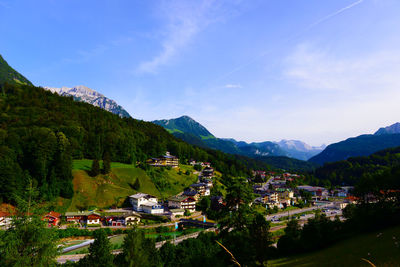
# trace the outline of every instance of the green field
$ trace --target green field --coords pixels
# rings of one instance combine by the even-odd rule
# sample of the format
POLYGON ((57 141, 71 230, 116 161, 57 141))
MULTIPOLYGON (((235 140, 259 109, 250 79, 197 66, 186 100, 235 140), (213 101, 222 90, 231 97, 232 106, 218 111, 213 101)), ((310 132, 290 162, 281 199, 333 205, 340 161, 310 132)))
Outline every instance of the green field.
POLYGON ((72 199, 60 199, 58 205, 62 206, 63 211, 68 211, 85 210, 93 208, 106 208, 112 206, 121 206, 129 195, 139 192, 147 193, 162 198, 167 198, 180 192, 191 184, 197 181, 197 175, 192 174, 194 170, 192 166, 180 165, 182 174, 178 173, 179 169, 175 168, 169 170, 165 169, 164 173, 170 183, 170 187, 160 192, 145 171, 132 165, 112 162, 111 167, 111 173, 106 175, 99 175, 95 177, 90 177, 87 172, 91 168, 92 160, 74 160, 73 165, 73 175, 74 195, 72 199), (137 191, 131 187, 135 182, 138 178, 141 186, 137 191), (185 175, 186 170, 190 171, 191 175, 185 175))
POLYGON ((362 258, 367 259, 377 266, 400 266, 400 226, 398 226, 381 231, 356 237, 342 241, 328 248, 311 253, 285 258, 269 261, 267 266, 372 266, 362 260, 362 258))

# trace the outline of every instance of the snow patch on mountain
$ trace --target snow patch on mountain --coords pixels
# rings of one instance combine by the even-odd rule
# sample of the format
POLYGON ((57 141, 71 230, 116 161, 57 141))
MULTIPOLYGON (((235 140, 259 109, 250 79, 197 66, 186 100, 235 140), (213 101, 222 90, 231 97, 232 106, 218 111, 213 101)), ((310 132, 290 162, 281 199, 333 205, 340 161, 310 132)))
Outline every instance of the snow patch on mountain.
POLYGON ((48 87, 44 87, 44 89, 53 92, 51 93, 56 93, 61 96, 72 96, 76 101, 85 102, 101 108, 108 111, 118 115, 121 117, 131 117, 128 112, 119 105, 113 100, 108 98, 96 91, 83 85, 79 85, 71 88, 66 87, 58 88, 48 87))

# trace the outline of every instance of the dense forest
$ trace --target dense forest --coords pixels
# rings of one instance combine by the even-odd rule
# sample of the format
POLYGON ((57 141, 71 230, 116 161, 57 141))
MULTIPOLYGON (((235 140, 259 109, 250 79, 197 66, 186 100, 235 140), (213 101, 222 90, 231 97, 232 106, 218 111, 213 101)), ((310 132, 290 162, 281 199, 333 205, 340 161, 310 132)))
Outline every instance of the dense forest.
POLYGON ((13 85, 5 83, 1 86, 0 103, 0 170, 0 200, 10 202, 21 193, 28 180, 32 180, 38 188, 43 199, 49 200, 59 196, 70 198, 73 194, 71 169, 73 159, 102 159, 106 153, 114 161, 132 164, 144 161, 150 157, 160 156, 168 151, 179 157, 181 162, 186 162, 191 158, 201 161, 208 161, 218 170, 228 175, 237 176, 245 176, 250 174, 250 169, 268 169, 268 165, 243 157, 228 155, 218 151, 204 149, 190 145, 174 137, 161 127, 149 122, 140 121, 130 118, 123 118, 86 103, 76 102, 71 98, 56 95, 37 87, 26 85, 13 85))
POLYGON ((315 175, 320 181, 327 180, 334 185, 355 185, 364 177, 378 175, 393 168, 395 166, 400 166, 400 147, 384 149, 369 156, 350 158, 346 160, 325 164, 321 167, 316 169, 315 175))

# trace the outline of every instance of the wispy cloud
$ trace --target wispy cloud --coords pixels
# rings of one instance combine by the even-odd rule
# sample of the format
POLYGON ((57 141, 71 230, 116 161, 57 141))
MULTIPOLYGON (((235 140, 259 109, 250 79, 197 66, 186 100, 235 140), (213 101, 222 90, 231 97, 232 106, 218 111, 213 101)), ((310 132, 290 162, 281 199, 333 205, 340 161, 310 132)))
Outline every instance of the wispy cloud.
POLYGON ((201 31, 209 25, 223 19, 226 14, 223 9, 224 5, 224 1, 208 0, 203 0, 201 1, 180 1, 164 2, 160 11, 163 15, 163 21, 165 21, 165 26, 161 43, 161 51, 155 56, 149 60, 140 63, 136 71, 140 73, 156 73, 161 66, 170 64, 186 46, 190 44, 195 36, 201 31))
POLYGON ((308 44, 301 44, 295 50, 287 59, 286 63, 287 65, 284 75, 290 80, 305 88, 316 90, 321 90, 355 92, 361 92, 366 93, 379 90, 397 90, 400 86, 400 56, 400 50, 380 51, 365 55, 361 55, 350 57, 341 57, 330 52, 319 49, 315 46, 308 44))
MULTIPOLYGON (((331 19, 352 8, 364 2, 364 0, 359 0, 351 4, 337 10, 312 23, 307 26, 299 31, 298 31, 284 39, 279 41, 283 44, 288 43, 292 41, 321 24, 331 19)), ((246 67, 250 66, 255 62, 260 60, 266 56, 274 52, 271 48, 270 50, 265 51, 261 54, 238 66, 226 73, 216 80, 220 80, 228 77, 246 67)))
POLYGON ((228 84, 224 85, 224 88, 241 88, 243 87, 239 84, 228 84))

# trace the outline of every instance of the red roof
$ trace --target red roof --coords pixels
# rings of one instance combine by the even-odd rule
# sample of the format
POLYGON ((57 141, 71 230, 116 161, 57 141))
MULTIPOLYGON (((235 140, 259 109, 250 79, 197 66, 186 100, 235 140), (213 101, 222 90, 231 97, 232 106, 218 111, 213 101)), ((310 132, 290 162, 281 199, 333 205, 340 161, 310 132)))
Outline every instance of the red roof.
POLYGON ((0 211, 0 217, 6 217, 10 216, 10 213, 6 212, 4 212, 0 211))
POLYGON ((62 215, 61 214, 53 211, 51 211, 45 215, 43 216, 49 216, 53 217, 58 218, 62 215))

